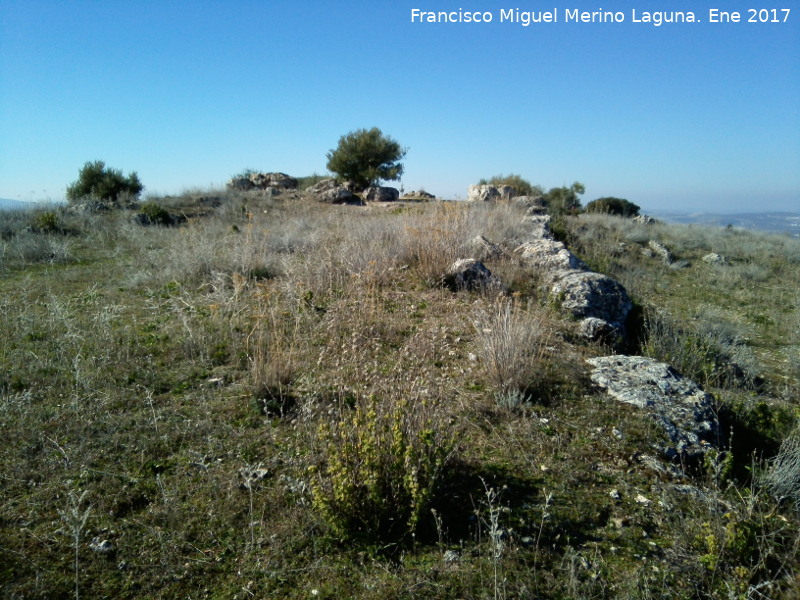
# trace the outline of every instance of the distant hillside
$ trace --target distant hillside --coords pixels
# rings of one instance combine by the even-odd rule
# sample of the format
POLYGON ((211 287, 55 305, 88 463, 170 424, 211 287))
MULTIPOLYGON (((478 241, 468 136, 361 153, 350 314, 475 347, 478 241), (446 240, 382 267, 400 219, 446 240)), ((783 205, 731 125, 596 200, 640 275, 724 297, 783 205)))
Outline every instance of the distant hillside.
POLYGON ((9 199, 0 198, 0 210, 9 210, 16 209, 29 208, 34 204, 29 202, 9 199))
POLYGON ((708 213, 691 213, 672 211, 655 210, 645 212, 659 219, 669 222, 691 224, 689 223, 724 227, 729 225, 738 228, 791 234, 796 237, 800 237, 800 213, 780 212, 722 214, 708 213))

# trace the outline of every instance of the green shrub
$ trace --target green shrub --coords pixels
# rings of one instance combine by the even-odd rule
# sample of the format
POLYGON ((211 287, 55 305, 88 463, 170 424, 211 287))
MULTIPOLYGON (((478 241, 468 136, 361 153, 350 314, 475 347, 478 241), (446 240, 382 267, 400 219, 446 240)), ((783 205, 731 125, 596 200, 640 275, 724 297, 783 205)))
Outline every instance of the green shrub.
POLYGON ((362 189, 376 184, 381 180, 398 180, 403 173, 403 165, 399 162, 407 153, 392 137, 384 136, 380 129, 374 127, 370 130, 359 129, 340 137, 337 149, 327 152, 327 169, 362 189))
POLYGON ((585 186, 579 182, 574 182, 572 186, 566 187, 551 188, 545 196, 547 203, 549 213, 554 216, 566 214, 576 214, 581 208, 581 202, 578 196, 585 193, 585 186))
POLYGON ((539 186, 532 185, 529 181, 516 174, 503 175, 501 174, 488 179, 481 179, 477 185, 488 185, 499 186, 506 185, 514 188, 517 196, 540 196, 544 195, 544 190, 539 186))
POLYGON ((140 207, 139 216, 138 220, 141 224, 150 225, 159 225, 168 226, 174 224, 174 220, 166 209, 153 202, 147 202, 140 207))
POLYGON ((41 233, 59 233, 63 231, 59 216, 55 211, 46 211, 35 214, 31 228, 34 232, 41 233))
POLYGON ((322 448, 322 463, 320 467, 312 467, 313 506, 318 510, 335 535, 343 539, 358 539, 368 542, 396 543, 415 531, 430 504, 451 450, 452 442, 442 431, 441 424, 435 423, 425 402, 420 402, 413 406, 406 400, 382 403, 372 396, 344 413, 339 420, 321 425, 317 432, 322 448))
POLYGON ((639 215, 640 207, 637 205, 627 200, 614 197, 602 197, 588 203, 585 210, 589 213, 598 213, 614 215, 625 217, 633 217, 639 215))
POLYGON ((68 186, 66 192, 67 199, 71 203, 77 203, 87 197, 110 202, 118 202, 126 197, 138 198, 144 188, 140 181, 136 172, 132 172, 125 178, 120 170, 107 168, 103 161, 86 162, 79 174, 78 180, 68 186))

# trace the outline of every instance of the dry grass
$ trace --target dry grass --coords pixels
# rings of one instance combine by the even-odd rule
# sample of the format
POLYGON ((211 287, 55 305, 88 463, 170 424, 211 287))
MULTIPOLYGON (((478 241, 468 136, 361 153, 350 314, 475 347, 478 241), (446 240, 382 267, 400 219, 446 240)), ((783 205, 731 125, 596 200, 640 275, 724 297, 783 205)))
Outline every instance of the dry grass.
MULTIPOLYGON (((772 598, 795 598, 799 520, 791 508, 745 494, 744 481, 711 482, 701 474, 683 483, 711 500, 682 491, 641 459, 654 434, 650 421, 610 401, 586 382, 583 357, 608 350, 590 344, 569 343, 570 325, 539 299, 536 273, 515 260, 511 251, 527 234, 518 209, 510 205, 419 203, 383 207, 324 206, 293 197, 266 198, 198 189, 182 198, 150 199, 190 218, 180 228, 142 227, 131 222, 131 214, 62 215, 64 225, 75 232, 62 237, 23 231, 17 222, 5 233, 0 321, 0 597, 725 598, 749 585, 772 598), (361 505, 360 473, 387 475, 407 525, 382 536, 357 536, 342 544, 341 524, 324 512, 338 502, 334 490, 347 492, 355 519, 364 528, 382 494, 361 505), (502 299, 438 286, 442 271, 455 258, 467 258, 478 233, 501 246, 505 254, 485 261, 514 294, 502 299), (410 491, 423 480, 409 476, 429 431, 453 442, 428 498, 410 491), (67 241, 72 260, 60 263, 24 255, 27 242, 67 241), (65 507, 75 506, 72 538, 58 534, 65 507), (316 467, 329 500, 316 503, 309 467, 316 467), (88 546, 96 538, 114 549, 105 555, 88 546), (352 475, 335 480, 330 464, 352 475), (81 490, 83 503, 70 500, 69 490, 81 490)), ((624 279, 647 308, 673 314, 670 328, 653 335, 671 337, 679 328, 728 349, 747 349, 758 359, 753 368, 775 381, 787 366, 763 360, 771 352, 797 343, 797 281, 789 245, 735 255, 729 272, 703 264, 675 272, 645 258, 635 250, 623 223, 569 219, 575 250, 624 279)), ((783 430, 773 404, 772 382, 765 393, 731 380, 721 391, 754 399, 746 433, 752 441, 774 440, 783 430)), ((676 252, 695 258, 708 242, 675 244, 676 252)), ((665 226, 656 230, 666 244, 682 235, 665 226)))

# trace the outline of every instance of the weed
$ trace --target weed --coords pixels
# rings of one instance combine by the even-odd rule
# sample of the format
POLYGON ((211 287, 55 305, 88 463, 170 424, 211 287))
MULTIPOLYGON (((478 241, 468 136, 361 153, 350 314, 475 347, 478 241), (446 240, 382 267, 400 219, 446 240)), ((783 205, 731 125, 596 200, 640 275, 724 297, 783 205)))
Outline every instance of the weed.
POLYGON ((80 599, 79 586, 80 579, 79 562, 79 555, 81 535, 91 512, 91 505, 83 510, 83 503, 88 491, 84 491, 79 494, 75 491, 68 492, 68 501, 65 509, 59 512, 66 529, 64 533, 72 538, 74 546, 74 592, 76 600, 80 599))

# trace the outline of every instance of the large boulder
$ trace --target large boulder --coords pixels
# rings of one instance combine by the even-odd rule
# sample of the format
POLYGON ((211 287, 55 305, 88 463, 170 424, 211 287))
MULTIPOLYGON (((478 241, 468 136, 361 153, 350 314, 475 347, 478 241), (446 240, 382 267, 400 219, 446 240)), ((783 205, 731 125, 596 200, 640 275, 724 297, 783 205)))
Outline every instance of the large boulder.
POLYGON ((314 199, 320 202, 332 204, 363 204, 363 201, 350 190, 348 184, 341 184, 332 178, 324 179, 306 189, 306 192, 311 195, 314 199))
POLYGON ((626 319, 633 305, 624 287, 615 280, 603 274, 589 271, 568 271, 551 286, 551 294, 563 309, 567 310, 575 317, 579 319, 593 318, 603 320, 620 333, 624 335, 626 319))
POLYGON ((494 202, 502 200, 510 200, 515 194, 515 188, 510 186, 478 185, 471 185, 468 189, 468 201, 483 201, 494 202))
POLYGON ((363 200, 373 202, 393 202, 399 200, 399 190, 392 187, 372 186, 365 189, 362 193, 363 200))
MULTIPOLYGON (((516 248, 515 252, 527 263, 540 269, 546 279, 553 279, 562 275, 564 271, 581 271, 585 269, 585 264, 566 248, 565 244, 548 237, 535 237, 516 248)), ((540 230, 541 224, 534 223, 535 230, 540 230)))
POLYGON ((588 363, 592 365, 591 380, 619 401, 635 406, 648 412, 664 430, 668 439, 667 443, 660 442, 654 444, 667 458, 674 459, 699 458, 718 441, 719 423, 714 410, 711 396, 702 391, 694 382, 681 376, 671 366, 646 357, 630 356, 607 356, 588 359, 588 363))

